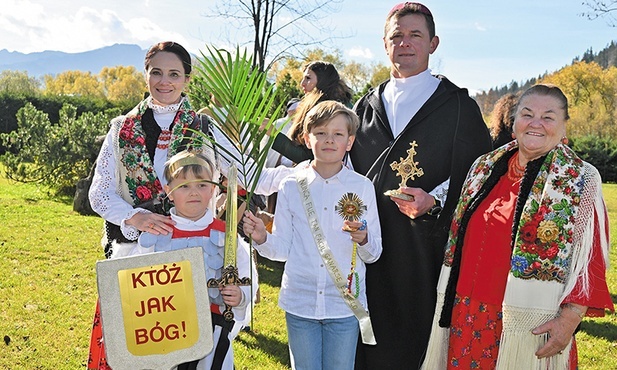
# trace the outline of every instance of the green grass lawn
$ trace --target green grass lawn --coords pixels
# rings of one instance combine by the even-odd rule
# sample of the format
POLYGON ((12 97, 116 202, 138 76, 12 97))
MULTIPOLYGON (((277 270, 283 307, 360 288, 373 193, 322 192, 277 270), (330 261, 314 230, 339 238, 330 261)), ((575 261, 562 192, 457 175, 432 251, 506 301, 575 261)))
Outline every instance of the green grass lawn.
MULTIPOLYGON (((102 222, 101 218, 81 216, 72 211, 71 199, 52 199, 43 191, 32 185, 17 184, 0 177, 0 337, 4 339, 0 344, 0 369, 80 369, 86 366, 90 330, 96 295, 95 262, 103 257, 100 241, 102 222)), ((279 263, 259 261, 261 302, 256 305, 252 332, 242 332, 234 343, 237 369, 288 369, 289 365, 284 316, 277 303, 282 267, 279 263)), ((578 338, 581 369, 617 369, 617 315, 609 315, 604 318, 584 321, 578 338)), ((617 185, 605 185, 604 191, 611 218, 611 235, 617 239, 617 185)), ((613 239, 611 251, 612 266, 608 275, 609 288, 613 294, 613 301, 617 303, 617 273, 614 266, 617 262, 616 243, 613 239)))

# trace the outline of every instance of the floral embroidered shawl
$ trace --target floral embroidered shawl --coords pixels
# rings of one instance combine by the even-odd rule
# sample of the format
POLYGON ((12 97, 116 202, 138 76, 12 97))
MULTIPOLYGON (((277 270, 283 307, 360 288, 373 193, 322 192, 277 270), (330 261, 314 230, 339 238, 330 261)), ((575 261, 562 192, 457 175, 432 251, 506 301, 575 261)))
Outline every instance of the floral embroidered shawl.
MULTIPOLYGON (((148 102, 152 97, 148 97, 140 103, 130 112, 125 116, 112 122, 112 127, 117 133, 114 139, 114 146, 118 162, 117 169, 118 179, 125 179, 120 182, 120 193, 124 200, 135 206, 156 199, 160 199, 165 195, 155 172, 152 161, 148 154, 145 143, 145 133, 141 123, 142 117, 148 107, 148 102)), ((196 115, 187 98, 183 98, 172 125, 172 131, 167 159, 176 154, 186 134, 188 130, 196 115)), ((199 140, 195 140, 193 146, 199 147, 201 145, 199 140)))
MULTIPOLYGON (((516 278, 558 282, 564 284, 569 273, 574 227, 574 216, 577 212, 585 184, 583 176, 583 161, 567 147, 563 146, 561 148, 551 151, 542 165, 525 205, 519 224, 516 236, 510 273, 516 278)), ((506 148, 494 152, 478 162, 464 185, 465 192, 457 206, 453 220, 444 265, 451 266, 461 217, 490 174, 493 164, 506 152, 506 148)))

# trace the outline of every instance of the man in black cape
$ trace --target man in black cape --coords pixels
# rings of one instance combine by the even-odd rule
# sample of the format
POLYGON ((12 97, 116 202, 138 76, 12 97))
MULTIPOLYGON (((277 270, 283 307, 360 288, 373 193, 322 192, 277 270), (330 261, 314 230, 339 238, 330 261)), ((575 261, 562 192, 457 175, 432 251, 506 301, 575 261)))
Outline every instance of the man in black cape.
POLYGON ((377 342, 376 346, 365 345, 359 342, 355 369, 417 369, 420 365, 428 342, 436 301, 436 286, 453 211, 458 201, 463 181, 471 164, 478 156, 491 150, 491 140, 477 103, 469 97, 467 90, 459 88, 442 76, 432 76, 428 67, 428 60, 439 44, 431 12, 422 4, 406 2, 396 5, 389 14, 386 21, 384 44, 391 62, 391 78, 361 98, 354 109, 362 121, 349 156, 354 169, 372 180, 376 189, 383 240, 383 254, 377 262, 367 265, 366 281, 369 310, 377 342), (403 194, 412 195, 413 200, 403 200, 383 193, 400 187, 403 194))

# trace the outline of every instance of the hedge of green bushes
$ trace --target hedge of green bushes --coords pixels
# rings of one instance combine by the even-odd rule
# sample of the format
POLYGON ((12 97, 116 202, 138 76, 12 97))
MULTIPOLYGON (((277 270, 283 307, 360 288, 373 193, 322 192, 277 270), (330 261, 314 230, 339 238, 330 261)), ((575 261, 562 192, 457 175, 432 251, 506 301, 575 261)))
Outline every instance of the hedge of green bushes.
MULTIPOLYGON (((95 143, 96 138, 106 133, 110 119, 119 114, 126 112, 130 107, 122 109, 105 102, 68 97, 62 98, 0 96, 0 149, 5 148, 5 153, 0 152, 0 160, 5 166, 6 176, 15 180, 26 182, 34 181, 46 184, 60 194, 73 194, 77 181, 87 176, 98 154, 99 146, 95 143), (78 106, 70 102, 78 102, 78 106), (13 117, 7 117, 14 112, 13 117)), ((603 182, 617 183, 617 140, 599 135, 570 138, 570 145, 582 158, 596 167, 602 176, 603 182)))

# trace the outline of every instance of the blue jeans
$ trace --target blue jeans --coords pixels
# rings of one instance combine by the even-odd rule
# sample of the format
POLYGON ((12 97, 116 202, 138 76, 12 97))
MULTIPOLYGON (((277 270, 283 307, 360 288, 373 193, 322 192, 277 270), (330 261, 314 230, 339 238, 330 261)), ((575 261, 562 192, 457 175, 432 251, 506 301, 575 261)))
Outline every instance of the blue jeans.
POLYGON ((357 319, 353 316, 347 318, 318 320, 303 318, 286 312, 286 318, 288 337, 292 366, 296 370, 352 370, 354 367, 356 348, 358 342, 359 326, 357 319))

